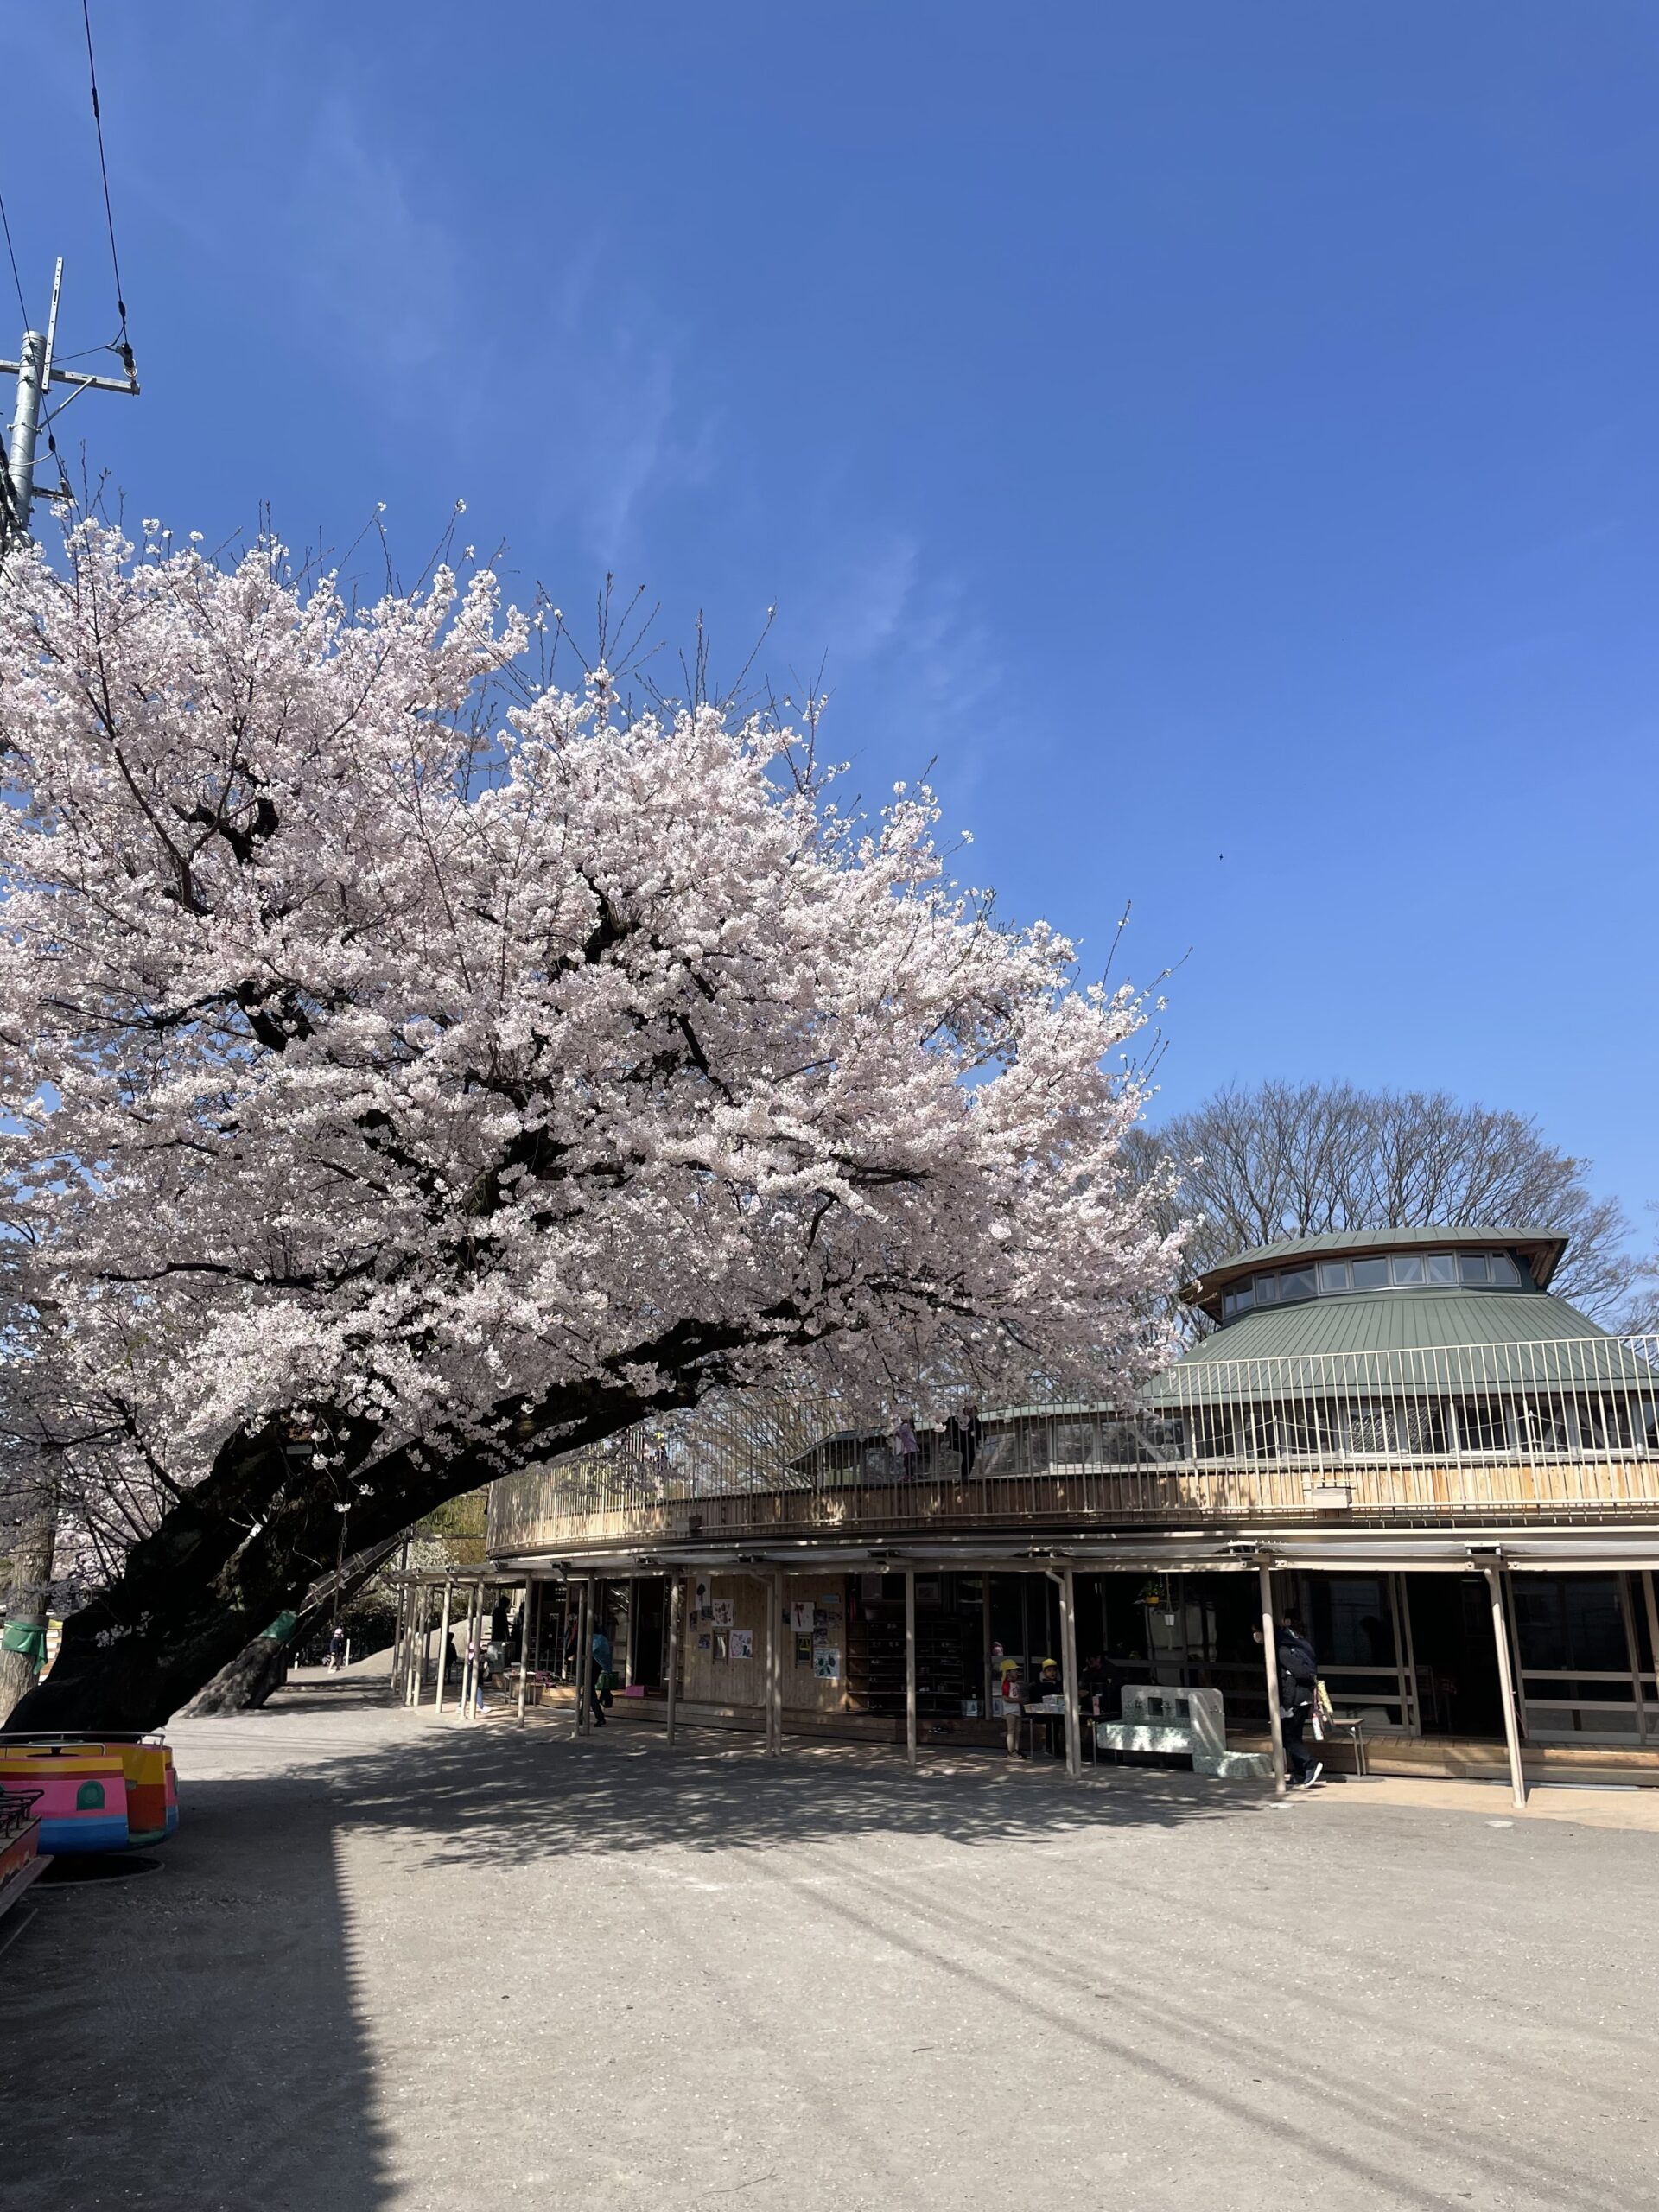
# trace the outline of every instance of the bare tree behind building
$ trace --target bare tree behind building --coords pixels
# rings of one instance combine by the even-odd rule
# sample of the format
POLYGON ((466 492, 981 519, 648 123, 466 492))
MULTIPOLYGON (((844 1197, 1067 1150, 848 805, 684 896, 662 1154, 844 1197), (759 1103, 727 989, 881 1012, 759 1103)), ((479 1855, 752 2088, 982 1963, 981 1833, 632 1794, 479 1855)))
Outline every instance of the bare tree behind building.
POLYGON ((1366 1090, 1343 1083, 1269 1081, 1250 1090, 1229 1086, 1140 1142, 1145 1166, 1173 1159, 1182 1174, 1176 1211, 1199 1219, 1187 1252, 1193 1274, 1230 1254, 1294 1236, 1333 1231, 1433 1225, 1553 1228, 1572 1240, 1552 1287, 1607 1326, 1633 1313, 1643 1272, 1629 1249, 1631 1224, 1617 1199, 1595 1197, 1585 1179, 1590 1163, 1551 1147, 1533 1116, 1458 1100, 1445 1092, 1366 1090))

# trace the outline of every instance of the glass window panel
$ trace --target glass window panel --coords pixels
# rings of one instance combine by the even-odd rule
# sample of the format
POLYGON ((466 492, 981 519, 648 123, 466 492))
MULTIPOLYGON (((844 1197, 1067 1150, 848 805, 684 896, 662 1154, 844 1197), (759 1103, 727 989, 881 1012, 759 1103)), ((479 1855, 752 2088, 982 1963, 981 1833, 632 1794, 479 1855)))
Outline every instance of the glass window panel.
POLYGON ((1456 1255, 1450 1253, 1428 1255, 1427 1261, 1428 1281, 1436 1284, 1455 1284, 1459 1277, 1456 1255))
POLYGON ((1408 1287, 1422 1285, 1426 1278, 1423 1256, 1416 1254, 1395 1255, 1389 1262, 1390 1279, 1396 1287, 1408 1287))
POLYGON ((1349 1287, 1351 1279, 1349 1263, 1344 1261, 1320 1262, 1318 1267, 1319 1287, 1321 1293, 1345 1291, 1349 1287))
POLYGON ((1313 1640, 1320 1660, 1335 1665, 1392 1670, 1395 1664, 1392 1608, 1387 1584, 1382 1577, 1328 1575, 1306 1577, 1304 1586, 1312 1603, 1313 1640))
POLYGON ((1459 1270, 1461 1281, 1465 1285, 1487 1284, 1491 1281, 1491 1263, 1486 1255, 1465 1253, 1459 1256, 1459 1270))
POLYGON ((1275 1302, 1279 1295, 1279 1286, 1277 1278, 1271 1275, 1260 1275, 1254 1279, 1255 1303, 1262 1304, 1275 1302))
POLYGON ((1314 1273, 1311 1267, 1287 1271, 1280 1276, 1278 1292, 1281 1300, 1313 1297, 1315 1288, 1314 1273))
POLYGON ((1518 1638, 1523 1669, 1628 1672, 1629 1656, 1617 1580, 1613 1575, 1516 1575, 1512 1580, 1518 1638))
POLYGON ((1520 1272, 1513 1260, 1506 1254, 1493 1254, 1490 1259, 1493 1282, 1510 1287, 1518 1286, 1521 1281, 1520 1272))
POLYGON ((1363 1452, 1387 1452, 1392 1448, 1393 1427, 1389 1408, 1384 1406, 1361 1403, 1353 1406, 1346 1411, 1347 1446, 1350 1450, 1363 1452))
POLYGON ((1382 1258, 1357 1259, 1351 1264, 1354 1287, 1360 1289, 1386 1286, 1388 1280, 1388 1262, 1382 1258))
POLYGON ((1247 1279, 1236 1287, 1229 1294, 1234 1311, 1245 1310, 1253 1304, 1253 1291, 1251 1283, 1247 1279))
POLYGON ((1471 1451, 1498 1451, 1507 1447, 1509 1431, 1508 1415, 1503 1402, 1492 1400, 1460 1401, 1457 1407, 1458 1429, 1462 1449, 1471 1451))
POLYGON ((1567 1663, 1567 1643, 1560 1589, 1553 1579, 1531 1575, 1516 1578, 1512 1594, 1517 1640, 1523 1668, 1539 1669, 1563 1669, 1567 1663))

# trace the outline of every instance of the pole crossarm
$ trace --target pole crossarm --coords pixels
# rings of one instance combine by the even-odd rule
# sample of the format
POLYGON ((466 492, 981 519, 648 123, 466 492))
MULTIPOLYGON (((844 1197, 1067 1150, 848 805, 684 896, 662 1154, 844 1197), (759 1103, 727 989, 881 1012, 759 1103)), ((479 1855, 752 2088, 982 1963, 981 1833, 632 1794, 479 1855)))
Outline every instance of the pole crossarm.
MULTIPOLYGON (((137 379, 116 379, 54 367, 43 382, 47 385, 61 384, 85 389, 105 391, 129 396, 139 396, 142 388, 137 379)), ((23 374, 25 364, 17 360, 0 359, 0 374, 23 374)))
MULTIPOLYGON (((63 483, 54 491, 37 494, 34 479, 43 404, 50 388, 56 385, 137 397, 141 388, 131 369, 131 353, 124 346, 124 310, 123 355, 130 372, 120 379, 60 367, 54 361, 64 266, 61 257, 55 266, 46 332, 24 330, 17 359, 0 361, 0 373, 16 377, 16 402, 8 435, 4 469, 4 511, 0 537, 6 544, 29 536, 33 505, 37 497, 52 499, 64 496, 63 483)), ((56 454, 48 416, 47 432, 49 450, 56 454)))

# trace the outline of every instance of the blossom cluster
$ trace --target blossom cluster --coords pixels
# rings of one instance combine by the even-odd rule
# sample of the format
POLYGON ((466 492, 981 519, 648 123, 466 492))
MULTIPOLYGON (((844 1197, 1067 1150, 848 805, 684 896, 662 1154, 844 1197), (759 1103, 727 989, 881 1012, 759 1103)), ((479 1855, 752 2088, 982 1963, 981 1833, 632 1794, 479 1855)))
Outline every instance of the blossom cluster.
POLYGON ((228 1433, 281 1416, 319 1465, 414 1444, 438 1456, 486 1444, 504 1467, 559 1446, 538 1414, 594 1376, 628 1386, 639 1411, 788 1376, 879 1405, 934 1376, 1122 1389, 1156 1356, 1145 1319, 1177 1264, 1153 1191, 1127 1173, 1121 1148, 1145 1101, 1125 1057, 1144 1012, 1131 993, 1079 982, 1072 946, 1046 926, 1014 930, 945 875, 929 793, 901 790, 877 818, 840 815, 783 728, 697 703, 630 713, 601 670, 573 691, 539 686, 526 671, 526 629, 483 573, 353 607, 329 581, 302 588, 268 546, 226 567, 87 524, 60 564, 25 551, 0 576, 0 711, 10 804, 0 810, 0 1147, 21 1300, 49 1329, 67 1395, 111 1410, 137 1482, 188 1487, 228 1433))

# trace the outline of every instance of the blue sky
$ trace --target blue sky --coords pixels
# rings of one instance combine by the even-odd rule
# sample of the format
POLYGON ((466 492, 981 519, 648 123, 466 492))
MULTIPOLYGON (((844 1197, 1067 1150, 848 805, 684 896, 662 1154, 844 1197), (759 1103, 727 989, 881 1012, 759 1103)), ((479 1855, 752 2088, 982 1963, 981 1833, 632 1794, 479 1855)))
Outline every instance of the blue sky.
MULTIPOLYGON (((1065 927, 1098 962, 1132 899, 1126 971, 1141 980, 1187 955, 1169 987, 1164 1106, 1272 1073, 1437 1087, 1531 1111, 1636 1211, 1659 1197, 1654 1146, 1655 575, 1659 575, 1659 16, 1648 0, 1438 3, 994 7, 969 0, 526 5, 94 4, 120 250, 144 397, 81 400, 62 426, 143 513, 218 537, 270 505, 289 541, 350 542, 378 500, 413 572, 462 495, 467 537, 583 607, 607 568, 661 601, 671 639, 707 610, 719 672, 779 607, 764 659, 782 688, 829 654, 830 743, 869 795, 926 766, 1007 911, 1065 927)), ((68 256, 65 347, 105 339, 114 321, 76 10, 17 15, 1 186, 35 312, 54 251, 68 256)))

